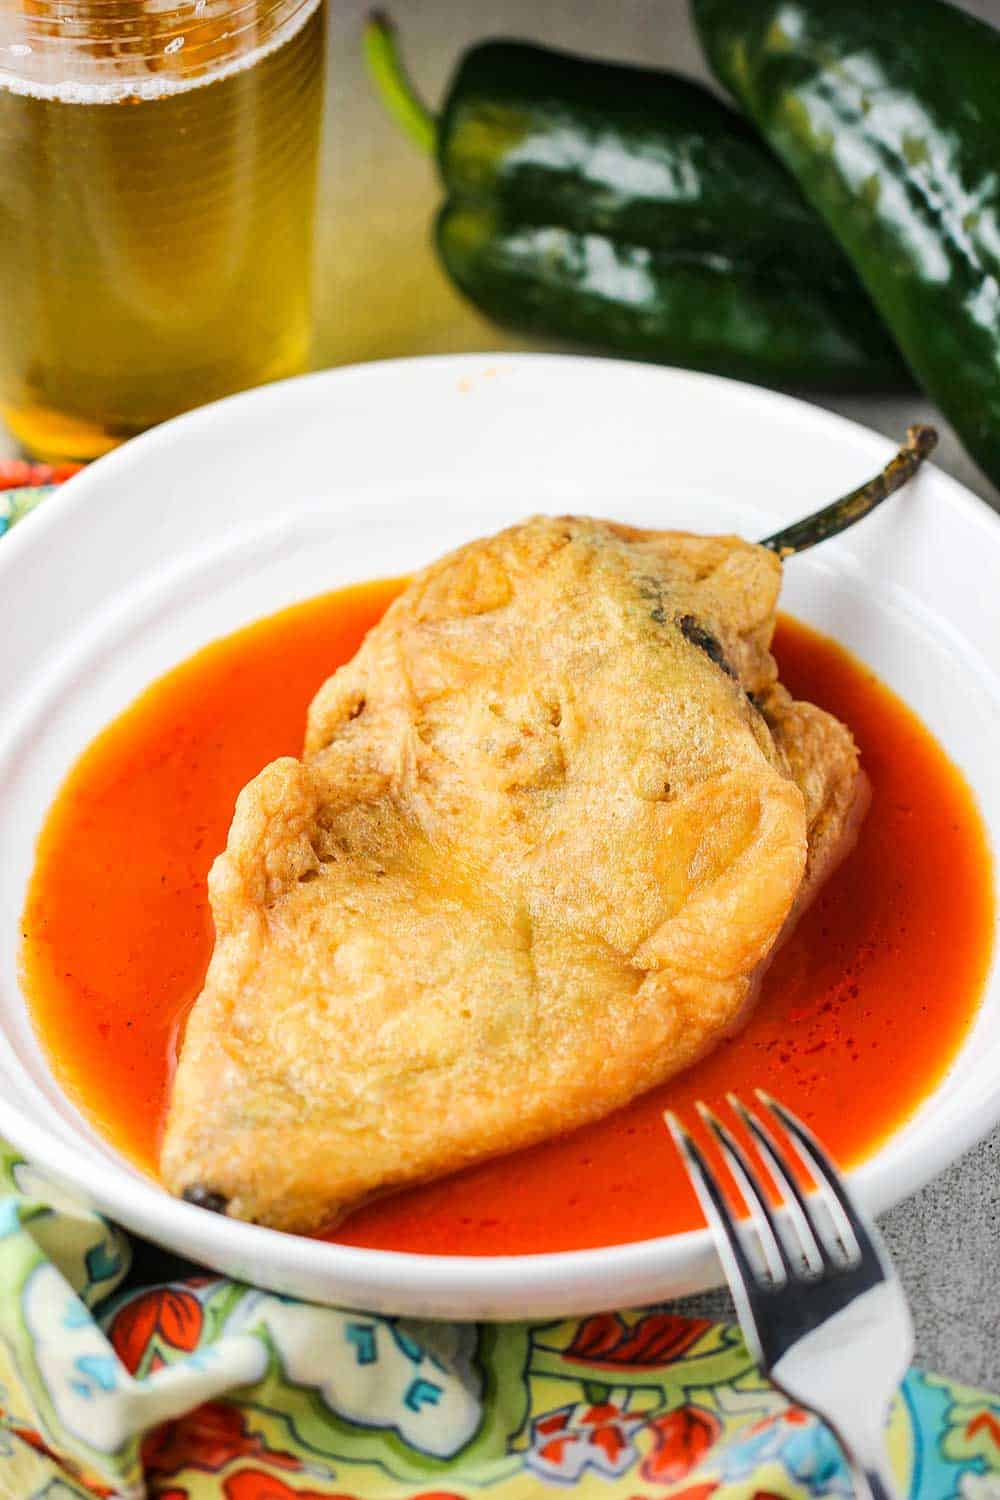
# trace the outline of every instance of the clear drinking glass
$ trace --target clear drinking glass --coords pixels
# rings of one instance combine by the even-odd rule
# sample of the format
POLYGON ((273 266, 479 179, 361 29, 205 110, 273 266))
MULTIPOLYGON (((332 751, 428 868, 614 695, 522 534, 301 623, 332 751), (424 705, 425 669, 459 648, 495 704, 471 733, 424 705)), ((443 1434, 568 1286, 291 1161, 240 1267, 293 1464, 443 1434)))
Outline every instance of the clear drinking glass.
POLYGON ((0 414, 26 449, 43 458, 90 458, 168 416, 216 397, 303 370, 309 357, 316 170, 322 108, 325 7, 321 0, 0 0, 0 414))

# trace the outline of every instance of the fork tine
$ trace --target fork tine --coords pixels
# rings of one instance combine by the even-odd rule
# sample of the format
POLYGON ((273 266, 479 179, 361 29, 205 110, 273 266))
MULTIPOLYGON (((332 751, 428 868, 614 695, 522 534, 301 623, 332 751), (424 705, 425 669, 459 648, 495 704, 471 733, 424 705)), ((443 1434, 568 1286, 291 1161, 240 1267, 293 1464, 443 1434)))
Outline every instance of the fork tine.
MULTIPOLYGON (((825 1203, 846 1256, 853 1261, 869 1254, 881 1261, 881 1256, 846 1192, 838 1169, 811 1131, 778 1101, 759 1088, 756 1096, 784 1127, 801 1159, 816 1182, 820 1199, 825 1203)), ((809 1220, 815 1227, 815 1217, 812 1213, 809 1220)))
POLYGON ((776 1286, 796 1275, 767 1195, 746 1154, 730 1132, 704 1102, 699 1100, 696 1105, 699 1114, 716 1138, 728 1166, 750 1211, 773 1282, 776 1286))
POLYGON ((672 1111, 668 1110, 664 1116, 709 1226, 737 1309, 738 1317, 753 1358, 760 1363, 763 1355, 751 1303, 751 1293, 758 1279, 733 1216, 715 1177, 695 1142, 672 1111))
POLYGON ((730 1092, 726 1097, 730 1106, 754 1140, 771 1176, 783 1197, 785 1208, 794 1224, 805 1252, 804 1258, 812 1271, 837 1269, 837 1265, 815 1223, 812 1211, 786 1156, 782 1151, 775 1137, 764 1122, 752 1113, 738 1096, 730 1092))

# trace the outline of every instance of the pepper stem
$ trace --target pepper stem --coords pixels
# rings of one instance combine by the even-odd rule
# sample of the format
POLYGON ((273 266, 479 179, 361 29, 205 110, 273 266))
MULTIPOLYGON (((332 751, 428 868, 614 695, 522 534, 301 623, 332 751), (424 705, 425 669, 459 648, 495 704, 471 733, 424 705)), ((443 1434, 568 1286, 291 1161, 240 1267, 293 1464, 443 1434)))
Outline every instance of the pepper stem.
POLYGON ((399 49, 397 29, 389 16, 376 12, 366 18, 363 33, 364 53, 369 73, 378 95, 388 112, 421 150, 430 155, 434 154, 437 141, 437 120, 420 97, 407 72, 399 49))
POLYGON ((915 425, 908 429, 905 443, 885 468, 871 480, 815 513, 764 539, 760 544, 776 553, 783 560, 806 550, 855 524, 908 481, 937 444, 938 434, 934 428, 926 425, 915 425))

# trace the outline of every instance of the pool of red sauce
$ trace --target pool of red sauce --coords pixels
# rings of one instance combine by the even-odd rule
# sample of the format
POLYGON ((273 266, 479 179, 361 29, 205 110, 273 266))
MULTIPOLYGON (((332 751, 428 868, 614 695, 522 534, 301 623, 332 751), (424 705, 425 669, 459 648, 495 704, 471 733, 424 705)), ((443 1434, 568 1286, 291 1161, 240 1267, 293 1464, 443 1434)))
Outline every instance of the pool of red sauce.
MULTIPOLYGON (((973 1018, 988 964, 993 916, 992 872, 984 832, 968 787, 924 726, 860 661, 801 623, 782 618, 774 644, 783 679, 795 695, 816 701, 851 724, 874 792, 857 846, 773 961, 749 1025, 695 1068, 604 1121, 568 1136, 371 1204, 327 1237, 351 1245, 451 1254, 523 1253, 593 1247, 696 1227, 701 1218, 661 1119, 665 1106, 689 1113, 696 1098, 721 1101, 727 1090, 769 1089, 808 1120, 845 1165, 861 1159, 910 1114, 945 1072, 973 1018)), ((275 615, 210 646, 160 680, 89 747, 68 777, 41 835, 24 921, 23 973, 36 1029, 66 1091, 119 1149, 153 1172, 177 1037, 200 986, 213 943, 205 884, 209 864, 224 843, 237 791, 271 758, 300 751, 307 702, 330 671, 350 656, 401 585, 381 581, 326 595, 275 615)))

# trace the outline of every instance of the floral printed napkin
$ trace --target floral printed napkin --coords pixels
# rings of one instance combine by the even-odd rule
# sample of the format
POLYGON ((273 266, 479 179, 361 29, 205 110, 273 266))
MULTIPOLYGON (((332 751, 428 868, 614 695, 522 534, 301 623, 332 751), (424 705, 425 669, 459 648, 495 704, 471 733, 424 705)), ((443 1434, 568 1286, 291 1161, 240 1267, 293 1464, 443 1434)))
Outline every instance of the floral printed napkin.
POLYGON ((57 486, 79 472, 81 465, 73 463, 54 465, 18 460, 0 460, 0 537, 50 493, 57 486))
POLYGON ((13 525, 31 510, 50 493, 54 486, 48 485, 12 489, 0 494, 0 536, 4 535, 13 525))
MULTIPOLYGON (((678 1317, 664 1308, 505 1326, 424 1323, 314 1306, 176 1265, 174 1279, 148 1284, 150 1251, 71 1199, 10 1150, 0 1147, 0 1494, 22 1500, 71 1500, 76 1497, 183 1500, 523 1500, 572 1486, 583 1500, 795 1500, 853 1495, 833 1436, 810 1415, 790 1405, 758 1374, 735 1327, 678 1317)), ((1000 1500, 1000 1400, 930 1375, 910 1372, 893 1413, 889 1440, 903 1492, 917 1500, 1000 1500)))

